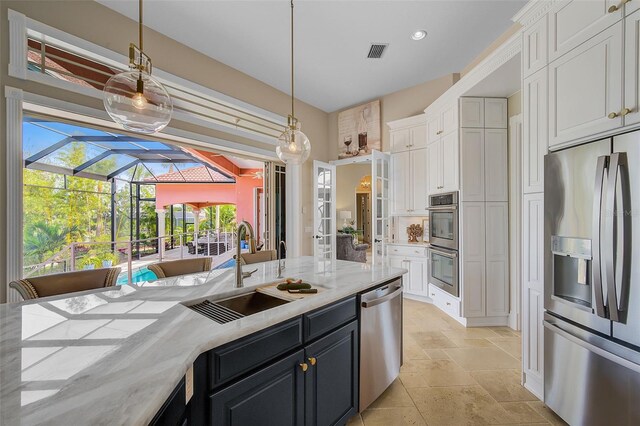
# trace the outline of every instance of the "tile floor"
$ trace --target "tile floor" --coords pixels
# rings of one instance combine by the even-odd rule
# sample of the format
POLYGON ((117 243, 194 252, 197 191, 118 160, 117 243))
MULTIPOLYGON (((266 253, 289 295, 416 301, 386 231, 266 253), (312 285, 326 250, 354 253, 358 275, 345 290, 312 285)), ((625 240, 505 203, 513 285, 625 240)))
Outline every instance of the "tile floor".
POLYGON ((404 363, 399 378, 367 410, 351 419, 349 425, 377 425, 381 426, 404 425, 422 425, 441 426, 511 424, 530 424, 565 425, 563 421, 547 408, 532 394, 520 385, 521 367, 521 335, 505 327, 465 328, 432 305, 405 299, 404 308, 404 363))

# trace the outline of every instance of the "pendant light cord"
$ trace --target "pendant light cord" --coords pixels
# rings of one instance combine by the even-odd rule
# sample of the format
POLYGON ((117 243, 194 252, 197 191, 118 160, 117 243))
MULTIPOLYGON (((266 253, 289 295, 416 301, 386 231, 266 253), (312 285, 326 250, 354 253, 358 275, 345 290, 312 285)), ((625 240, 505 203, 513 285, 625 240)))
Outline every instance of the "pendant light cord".
POLYGON ((144 50, 143 47, 143 0, 139 0, 139 48, 141 52, 144 50))
POLYGON ((294 125, 293 121, 295 116, 294 111, 294 51, 294 4, 293 0, 291 0, 291 106, 292 126, 294 125))

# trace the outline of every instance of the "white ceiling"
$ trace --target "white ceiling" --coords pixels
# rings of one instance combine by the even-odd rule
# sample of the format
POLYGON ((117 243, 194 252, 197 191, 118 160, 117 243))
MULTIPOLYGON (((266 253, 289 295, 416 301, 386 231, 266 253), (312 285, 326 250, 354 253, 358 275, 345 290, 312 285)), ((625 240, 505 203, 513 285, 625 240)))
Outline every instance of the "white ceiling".
MULTIPOLYGON (((483 0, 357 1, 297 0, 295 9, 296 75, 296 97, 325 111, 331 112, 461 70, 512 24, 511 17, 525 4, 527 0, 483 0), (382 59, 366 59, 371 42, 390 44, 382 59), (429 35, 422 41, 411 41, 410 34, 417 29, 426 29, 429 35)), ((289 1, 249 1, 145 0, 145 25, 226 64, 290 94, 289 1)), ((97 0, 103 4, 133 19, 137 19, 137 0, 97 0)))
POLYGON ((245 158, 231 156, 225 155, 226 158, 232 162, 237 166, 243 169, 262 169, 264 166, 264 162, 262 162, 245 158))

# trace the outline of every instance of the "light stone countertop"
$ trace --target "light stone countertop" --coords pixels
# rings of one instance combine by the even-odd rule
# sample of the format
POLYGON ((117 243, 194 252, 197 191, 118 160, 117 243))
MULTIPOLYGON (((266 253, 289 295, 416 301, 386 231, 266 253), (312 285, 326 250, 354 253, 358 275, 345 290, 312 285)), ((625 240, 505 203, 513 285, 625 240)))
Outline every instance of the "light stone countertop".
POLYGON ((39 424, 78 425, 148 424, 196 358, 203 352, 401 276, 407 270, 381 265, 371 265, 341 261, 319 261, 311 256, 286 260, 285 277, 300 278, 324 290, 316 294, 222 325, 186 308, 183 303, 213 297, 220 299, 247 292, 257 287, 277 281, 277 262, 247 265, 244 271, 259 270, 246 280, 244 289, 235 289, 235 276, 232 268, 143 283, 40 299, 36 302, 0 305, 0 426, 39 424))

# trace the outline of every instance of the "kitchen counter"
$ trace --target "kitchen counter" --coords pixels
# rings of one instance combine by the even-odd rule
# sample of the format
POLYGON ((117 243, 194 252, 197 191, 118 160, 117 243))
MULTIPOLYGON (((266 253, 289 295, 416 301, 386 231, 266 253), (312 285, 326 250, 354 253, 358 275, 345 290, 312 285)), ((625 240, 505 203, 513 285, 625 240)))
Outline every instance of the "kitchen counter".
POLYGON ((204 352, 390 280, 401 276, 406 270, 382 265, 371 265, 340 261, 319 261, 311 256, 286 260, 285 276, 301 278, 320 288, 319 293, 225 324, 219 324, 185 307, 183 303, 210 298, 222 299, 246 292, 277 280, 277 262, 247 265, 244 270, 259 270, 246 280, 244 289, 234 289, 235 277, 233 269, 227 269, 93 291, 40 299, 36 302, 0 305, 0 424, 7 426, 17 424, 148 424, 196 358, 204 352))

